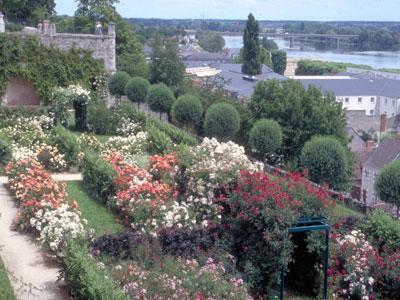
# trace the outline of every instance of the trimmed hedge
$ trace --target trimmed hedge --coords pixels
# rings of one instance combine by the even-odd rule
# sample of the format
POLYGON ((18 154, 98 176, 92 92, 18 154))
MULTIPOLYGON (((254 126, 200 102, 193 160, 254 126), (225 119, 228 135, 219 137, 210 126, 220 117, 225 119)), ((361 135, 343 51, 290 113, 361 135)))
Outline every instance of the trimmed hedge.
POLYGON ((97 153, 91 152, 87 152, 83 164, 83 181, 93 196, 97 197, 101 202, 106 202, 109 197, 115 193, 114 181, 117 177, 117 173, 110 164, 99 157, 97 153))
POLYGON ((148 117, 147 119, 146 128, 153 126, 157 128, 161 131, 163 132, 170 137, 173 142, 173 143, 180 144, 185 144, 191 146, 197 145, 197 141, 192 135, 181 129, 165 122, 158 119, 152 117, 148 117))
POLYGON ((64 266, 65 264, 65 277, 70 289, 72 295, 78 299, 93 300, 128 300, 128 298, 122 290, 99 268, 95 260, 90 258, 86 247, 82 246, 74 242, 70 242, 65 251, 64 266))
POLYGON ((50 143, 57 146, 61 153, 65 154, 65 159, 69 167, 70 166, 78 166, 78 155, 80 151, 79 145, 77 141, 77 137, 72 133, 61 125, 57 125, 57 126, 53 128, 50 137, 50 143))
POLYGON ((12 154, 11 141, 7 140, 9 139, 1 134, 0 135, 0 169, 1 171, 1 166, 6 164, 11 160, 12 156, 12 154))

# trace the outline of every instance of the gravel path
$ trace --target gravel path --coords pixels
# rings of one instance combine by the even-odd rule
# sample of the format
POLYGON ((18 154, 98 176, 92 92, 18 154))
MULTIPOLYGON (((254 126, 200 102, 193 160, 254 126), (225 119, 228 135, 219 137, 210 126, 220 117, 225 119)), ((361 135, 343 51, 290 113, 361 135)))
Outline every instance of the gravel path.
MULTIPOLYGON (((13 199, 6 186, 7 181, 7 177, 0 177, 0 255, 4 263, 6 268, 17 299, 20 300, 61 300, 68 299, 67 289, 64 282, 56 282, 59 275, 60 267, 50 259, 46 257, 43 251, 35 244, 32 235, 24 234, 12 230, 12 223, 18 211, 13 199)), ((81 180, 80 174, 57 174, 52 177, 58 180, 81 180)))

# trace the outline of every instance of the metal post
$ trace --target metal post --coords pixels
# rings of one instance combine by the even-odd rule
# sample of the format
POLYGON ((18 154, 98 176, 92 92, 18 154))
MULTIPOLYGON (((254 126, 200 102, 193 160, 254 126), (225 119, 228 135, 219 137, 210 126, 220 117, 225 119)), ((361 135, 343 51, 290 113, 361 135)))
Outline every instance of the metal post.
POLYGON ((284 298, 284 267, 282 263, 280 278, 280 300, 283 300, 284 298))
POLYGON ((327 273, 328 268, 329 250, 329 240, 330 228, 329 226, 326 230, 325 250, 324 273, 324 284, 323 299, 325 300, 329 299, 327 298, 328 288, 328 271, 327 273))

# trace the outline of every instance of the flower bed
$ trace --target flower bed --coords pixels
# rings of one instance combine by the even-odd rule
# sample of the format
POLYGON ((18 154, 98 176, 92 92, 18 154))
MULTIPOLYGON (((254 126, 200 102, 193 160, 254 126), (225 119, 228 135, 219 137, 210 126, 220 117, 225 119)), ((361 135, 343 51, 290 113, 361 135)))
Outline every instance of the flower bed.
POLYGON ((42 165, 34 160, 27 159, 9 163, 5 168, 7 176, 9 177, 9 185, 11 190, 14 194, 20 209, 15 221, 17 228, 21 230, 31 230, 35 232, 39 235, 38 239, 42 246, 53 253, 60 256, 62 255, 62 251, 69 239, 74 239, 85 235, 83 224, 86 220, 81 220, 75 201, 68 203, 66 200, 67 195, 64 183, 59 183, 51 178, 42 165))

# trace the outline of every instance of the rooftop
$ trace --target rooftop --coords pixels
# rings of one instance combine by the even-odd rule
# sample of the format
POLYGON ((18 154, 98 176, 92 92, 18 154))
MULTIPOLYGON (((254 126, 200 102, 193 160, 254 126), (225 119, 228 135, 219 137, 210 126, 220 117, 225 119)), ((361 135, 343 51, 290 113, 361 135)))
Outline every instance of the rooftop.
POLYGON ((376 169, 380 169, 395 160, 399 159, 400 155, 400 140, 390 139, 384 139, 376 149, 374 150, 365 163, 365 166, 372 167, 376 169))
POLYGON ((350 80, 342 79, 332 79, 328 80, 324 79, 302 79, 301 82, 306 88, 310 85, 313 85, 320 89, 323 92, 333 92, 337 96, 381 96, 395 98, 400 98, 400 81, 396 80, 388 79, 348 79, 350 80))

